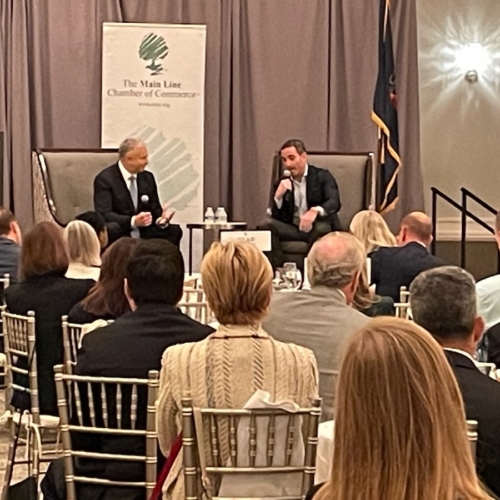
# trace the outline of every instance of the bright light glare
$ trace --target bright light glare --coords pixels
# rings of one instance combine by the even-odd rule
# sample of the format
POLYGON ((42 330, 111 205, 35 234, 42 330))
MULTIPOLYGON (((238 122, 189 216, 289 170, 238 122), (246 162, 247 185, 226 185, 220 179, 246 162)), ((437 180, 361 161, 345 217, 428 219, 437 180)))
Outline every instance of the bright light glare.
POLYGON ((490 62, 490 56, 487 49, 479 43, 475 42, 476 43, 470 43, 457 49, 455 56, 455 63, 463 73, 473 70, 475 70, 480 74, 486 70, 490 62))

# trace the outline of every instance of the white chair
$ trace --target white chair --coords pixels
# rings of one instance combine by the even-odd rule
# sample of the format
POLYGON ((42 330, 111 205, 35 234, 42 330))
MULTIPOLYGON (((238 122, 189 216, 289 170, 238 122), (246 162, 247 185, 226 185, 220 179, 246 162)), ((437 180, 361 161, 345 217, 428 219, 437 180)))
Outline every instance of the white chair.
POLYGON ((193 407, 191 399, 185 397, 182 401, 182 437, 185 496, 186 500, 193 500, 201 498, 201 485, 211 490, 213 500, 218 499, 218 488, 221 477, 238 478, 247 476, 246 484, 252 484, 253 479, 271 474, 272 479, 265 482, 271 483, 284 475, 287 479, 292 475, 302 475, 297 495, 274 497, 265 495, 267 499, 276 498, 291 500, 302 500, 313 485, 315 472, 318 425, 321 412, 319 399, 314 401, 312 408, 300 409, 296 412, 290 413, 281 409, 197 409, 193 407), (305 453, 301 465, 293 463, 297 446, 303 447, 305 443, 305 453), (303 441, 296 439, 302 421, 303 441), (278 423, 278 419, 285 419, 284 426, 278 423), (244 424, 245 432, 241 433, 240 424, 244 424), (239 453, 240 448, 249 452, 239 453), (284 431, 284 435, 278 431, 278 427, 284 431), (246 438, 243 443, 241 437, 246 438))
POLYGON ((212 314, 209 308, 206 297, 202 289, 196 288, 189 288, 185 287, 183 291, 183 296, 177 307, 185 314, 197 321, 204 324, 208 324, 213 321, 212 314))
POLYGON ((39 402, 35 330, 35 315, 33 311, 28 312, 27 316, 17 315, 2 311, 6 360, 6 379, 7 383, 6 400, 9 405, 14 391, 27 394, 30 400, 30 409, 23 412, 16 411, 11 407, 7 414, 10 437, 6 471, 2 493, 2 500, 6 499, 8 485, 7 480, 11 475, 12 468, 17 464, 29 464, 29 475, 34 475, 38 478, 40 462, 48 462, 58 456, 58 439, 53 439, 58 429, 59 419, 53 416, 40 414, 39 402), (25 446, 30 443, 29 449, 30 453, 27 460, 16 460, 15 438, 24 430, 27 438, 19 438, 17 443, 25 446))
MULTIPOLYGON (((0 310, 5 310, 4 293, 6 289, 10 286, 10 275, 5 273, 1 279, 0 277, 0 288, 2 295, 2 305, 0 305, 0 310)), ((4 352, 0 352, 0 377, 3 377, 5 379, 6 373, 6 357, 4 352)), ((0 320, 0 339, 4 337, 2 325, 0 320)), ((4 383, 0 385, 0 389, 6 386, 5 380, 4 379, 4 383)))
POLYGON ((159 371, 149 371, 149 379, 136 379, 81 376, 63 373, 63 365, 59 365, 54 368, 63 447, 67 500, 76 500, 76 483, 95 484, 109 486, 140 487, 146 489, 146 498, 150 498, 156 482, 157 460, 156 402, 159 383, 159 371), (145 463, 146 472, 144 481, 118 481, 76 474, 73 459, 77 457, 96 460, 145 463), (80 451, 73 448, 71 433, 88 433, 105 436, 108 444, 110 437, 122 438, 127 436, 144 437, 146 445, 146 455, 127 455, 94 451, 80 451), (141 392, 148 390, 144 407, 140 405, 141 392), (68 396, 71 392, 74 403, 70 405, 68 396), (145 417, 145 425, 140 424, 145 417))

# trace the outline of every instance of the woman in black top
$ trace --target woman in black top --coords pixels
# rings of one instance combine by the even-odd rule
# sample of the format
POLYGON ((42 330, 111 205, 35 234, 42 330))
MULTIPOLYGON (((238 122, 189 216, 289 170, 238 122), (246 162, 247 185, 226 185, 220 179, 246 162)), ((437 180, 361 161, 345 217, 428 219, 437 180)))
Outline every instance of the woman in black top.
MULTIPOLYGON (((61 316, 67 315, 71 308, 86 295, 93 284, 93 280, 74 280, 64 277, 69 264, 67 249, 60 230, 55 224, 48 222, 41 222, 25 235, 21 252, 21 282, 11 285, 5 292, 5 301, 9 312, 16 314, 25 315, 30 311, 35 311, 36 333, 36 347, 40 409, 43 414, 58 415, 57 408, 53 367, 63 362, 63 348, 61 322, 61 316)), ((30 409, 28 394, 15 392, 11 403, 17 408, 30 409)))
POLYGON ((69 322, 80 324, 90 323, 98 319, 113 320, 130 311, 129 305, 124 292, 124 280, 127 267, 130 257, 138 243, 138 240, 130 237, 123 237, 110 246, 103 255, 100 277, 86 297, 72 308, 69 314, 69 322))

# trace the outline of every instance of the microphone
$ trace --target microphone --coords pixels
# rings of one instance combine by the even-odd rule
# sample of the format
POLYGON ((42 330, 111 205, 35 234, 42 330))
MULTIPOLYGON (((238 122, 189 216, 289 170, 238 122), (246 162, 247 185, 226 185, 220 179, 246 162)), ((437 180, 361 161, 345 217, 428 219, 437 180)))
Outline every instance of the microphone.
POLYGON ((145 195, 145 194, 141 196, 141 202, 145 205, 147 205, 149 201, 149 199, 148 195, 145 195))

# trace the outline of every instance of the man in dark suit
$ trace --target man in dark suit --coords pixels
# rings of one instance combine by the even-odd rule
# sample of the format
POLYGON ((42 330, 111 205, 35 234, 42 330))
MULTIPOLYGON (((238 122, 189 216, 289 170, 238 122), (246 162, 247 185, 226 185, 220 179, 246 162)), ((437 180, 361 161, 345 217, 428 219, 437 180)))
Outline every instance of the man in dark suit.
POLYGON ((467 419, 478 421, 477 471, 480 478, 495 495, 500 495, 500 383, 481 372, 478 368, 474 359, 478 343, 483 335, 484 321, 477 314, 475 283, 473 277, 463 269, 453 266, 446 266, 422 272, 413 282, 410 288, 410 301, 415 322, 430 332, 443 347, 447 358, 455 374, 464 402, 467 419))
MULTIPOLYGON (((202 340, 214 331, 211 327, 198 323, 181 312, 177 307, 183 293, 184 265, 181 253, 172 243, 160 240, 141 241, 134 251, 127 268, 125 290, 132 312, 121 317, 109 325, 89 333, 84 336, 75 371, 79 375, 112 377, 147 378, 149 370, 160 370, 163 352, 172 345, 202 340)), ((74 448, 111 453, 145 455, 145 439, 132 437, 125 438, 74 435, 72 439, 74 448)), ((113 480, 143 480, 145 470, 134 462, 129 463, 108 461, 88 461, 76 460, 77 475, 90 474, 113 480)), ((81 486, 78 498, 109 500, 116 498, 135 500, 144 499, 144 490, 119 490, 111 488, 81 486)), ((43 484, 44 499, 48 500, 63 499, 65 493, 62 461, 55 461, 43 484)), ((145 410, 145 394, 139 394, 139 406, 145 410)), ((145 425, 145 414, 138 416, 138 421, 145 425)))
POLYGON ((329 171, 308 164, 306 148, 302 140, 288 140, 281 148, 280 153, 284 168, 289 172, 290 176, 277 181, 275 185, 271 218, 260 224, 257 229, 270 230, 272 235, 272 241, 271 262, 274 268, 281 267, 284 261, 281 245, 282 241, 305 241, 311 246, 320 237, 332 231, 341 229, 337 213, 341 207, 337 182, 329 171))
POLYGON ((419 273, 428 269, 444 265, 444 262, 429 253, 428 248, 432 240, 432 224, 430 218, 423 212, 413 212, 402 219, 398 236, 399 247, 382 247, 370 254, 372 275, 372 283, 376 285, 376 293, 380 296, 390 296, 396 302, 400 302, 400 289, 403 285, 408 288, 419 273))
POLYGON ((108 233, 110 243, 123 236, 128 236, 146 238, 161 238, 166 239, 178 246, 182 237, 182 229, 177 225, 169 224, 174 212, 169 213, 165 204, 162 208, 159 198, 156 182, 153 173, 144 170, 148 163, 148 153, 145 144, 135 139, 127 139, 119 146, 119 161, 98 174, 94 181, 94 200, 95 210, 103 216, 107 223, 108 233))
POLYGON ((9 274, 11 282, 16 282, 18 279, 19 260, 22 240, 21 231, 15 217, 11 211, 3 207, 0 207, 0 278, 5 274, 9 274))

